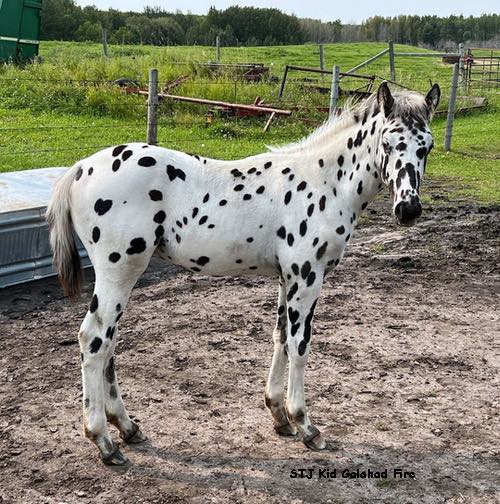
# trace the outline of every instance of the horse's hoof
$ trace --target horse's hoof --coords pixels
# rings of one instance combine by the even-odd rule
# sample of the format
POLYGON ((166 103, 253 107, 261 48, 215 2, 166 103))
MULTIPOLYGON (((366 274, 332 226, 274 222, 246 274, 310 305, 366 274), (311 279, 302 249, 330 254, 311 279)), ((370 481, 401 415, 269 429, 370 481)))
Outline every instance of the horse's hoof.
POLYGON ((136 423, 133 423, 132 430, 127 434, 120 433, 120 436, 123 441, 129 444, 138 444, 144 442, 147 438, 141 431, 139 427, 136 423))
POLYGON ((105 456, 101 455, 101 458, 104 464, 108 466, 123 466, 128 464, 129 462, 128 458, 122 453, 117 446, 116 449, 109 455, 105 456))
POLYGON ((289 423, 279 426, 274 426, 275 431, 278 435, 286 437, 288 437, 292 436, 292 437, 296 436, 297 432, 296 428, 292 425, 289 423))
POLYGON ((144 442, 148 439, 147 438, 140 430, 138 430, 131 436, 126 438, 122 438, 126 443, 131 444, 139 444, 144 442))
POLYGON ((303 442, 306 447, 314 451, 320 451, 325 449, 327 445, 325 439, 318 430, 316 434, 315 432, 312 436, 307 436, 303 437, 303 442))

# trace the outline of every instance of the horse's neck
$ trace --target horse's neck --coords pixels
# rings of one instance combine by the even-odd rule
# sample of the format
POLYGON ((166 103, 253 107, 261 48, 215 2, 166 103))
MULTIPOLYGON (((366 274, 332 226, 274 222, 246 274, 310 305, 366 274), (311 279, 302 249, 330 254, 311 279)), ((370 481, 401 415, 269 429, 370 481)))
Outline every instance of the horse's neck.
POLYGON ((382 122, 379 116, 374 117, 369 116, 364 124, 360 120, 341 130, 331 131, 331 135, 329 139, 327 130, 320 151, 324 159, 324 166, 323 170, 327 170, 329 185, 336 190, 337 196, 351 213, 355 212, 359 216, 362 208, 366 207, 365 203, 372 201, 380 190, 381 179, 377 169, 376 154, 382 122), (356 137, 361 130, 361 145, 357 145, 356 137), (339 181, 339 173, 341 169, 342 175, 339 181), (362 137, 367 130, 366 138, 362 137), (357 191, 361 186, 361 192, 357 191), (374 131, 372 135, 372 126, 374 131))

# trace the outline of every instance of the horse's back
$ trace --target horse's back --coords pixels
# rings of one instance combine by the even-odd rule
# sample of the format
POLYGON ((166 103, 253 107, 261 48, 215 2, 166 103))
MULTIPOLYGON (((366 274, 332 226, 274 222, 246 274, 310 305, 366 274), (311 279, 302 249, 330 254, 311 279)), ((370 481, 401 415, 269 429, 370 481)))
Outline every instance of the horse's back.
POLYGON ((252 167, 252 158, 233 162, 219 161, 186 154, 181 152, 143 144, 129 144, 103 150, 78 163, 71 196, 71 211, 75 229, 88 251, 92 262, 107 265, 135 261, 141 254, 149 258, 155 250, 164 258, 189 269, 214 274, 251 273, 267 273, 272 269, 274 242, 269 236, 275 236, 273 217, 275 213, 277 188, 269 176, 262 176, 266 170, 264 161, 259 169, 252 167))

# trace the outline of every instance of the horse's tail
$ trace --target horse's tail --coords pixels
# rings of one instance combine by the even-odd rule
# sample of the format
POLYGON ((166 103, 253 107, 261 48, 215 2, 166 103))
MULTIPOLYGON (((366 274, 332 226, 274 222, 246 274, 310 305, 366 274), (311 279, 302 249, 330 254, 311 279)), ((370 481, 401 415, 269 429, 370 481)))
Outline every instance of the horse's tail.
POLYGON ((67 171, 55 185, 46 213, 46 218, 48 222, 50 233, 50 242, 53 252, 53 262, 63 288, 66 295, 72 300, 78 298, 83 282, 83 276, 80 259, 73 231, 73 224, 70 211, 71 203, 71 197, 70 193, 71 185, 75 178, 76 171, 80 169, 79 165, 75 165, 67 171))

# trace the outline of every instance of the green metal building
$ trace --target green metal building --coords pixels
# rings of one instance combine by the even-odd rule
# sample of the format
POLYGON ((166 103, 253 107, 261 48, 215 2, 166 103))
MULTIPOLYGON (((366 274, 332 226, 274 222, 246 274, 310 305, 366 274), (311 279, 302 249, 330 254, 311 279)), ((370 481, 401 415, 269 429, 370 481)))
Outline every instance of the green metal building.
POLYGON ((0 62, 11 61, 21 61, 31 59, 38 55, 42 0, 0 0, 0 62))

